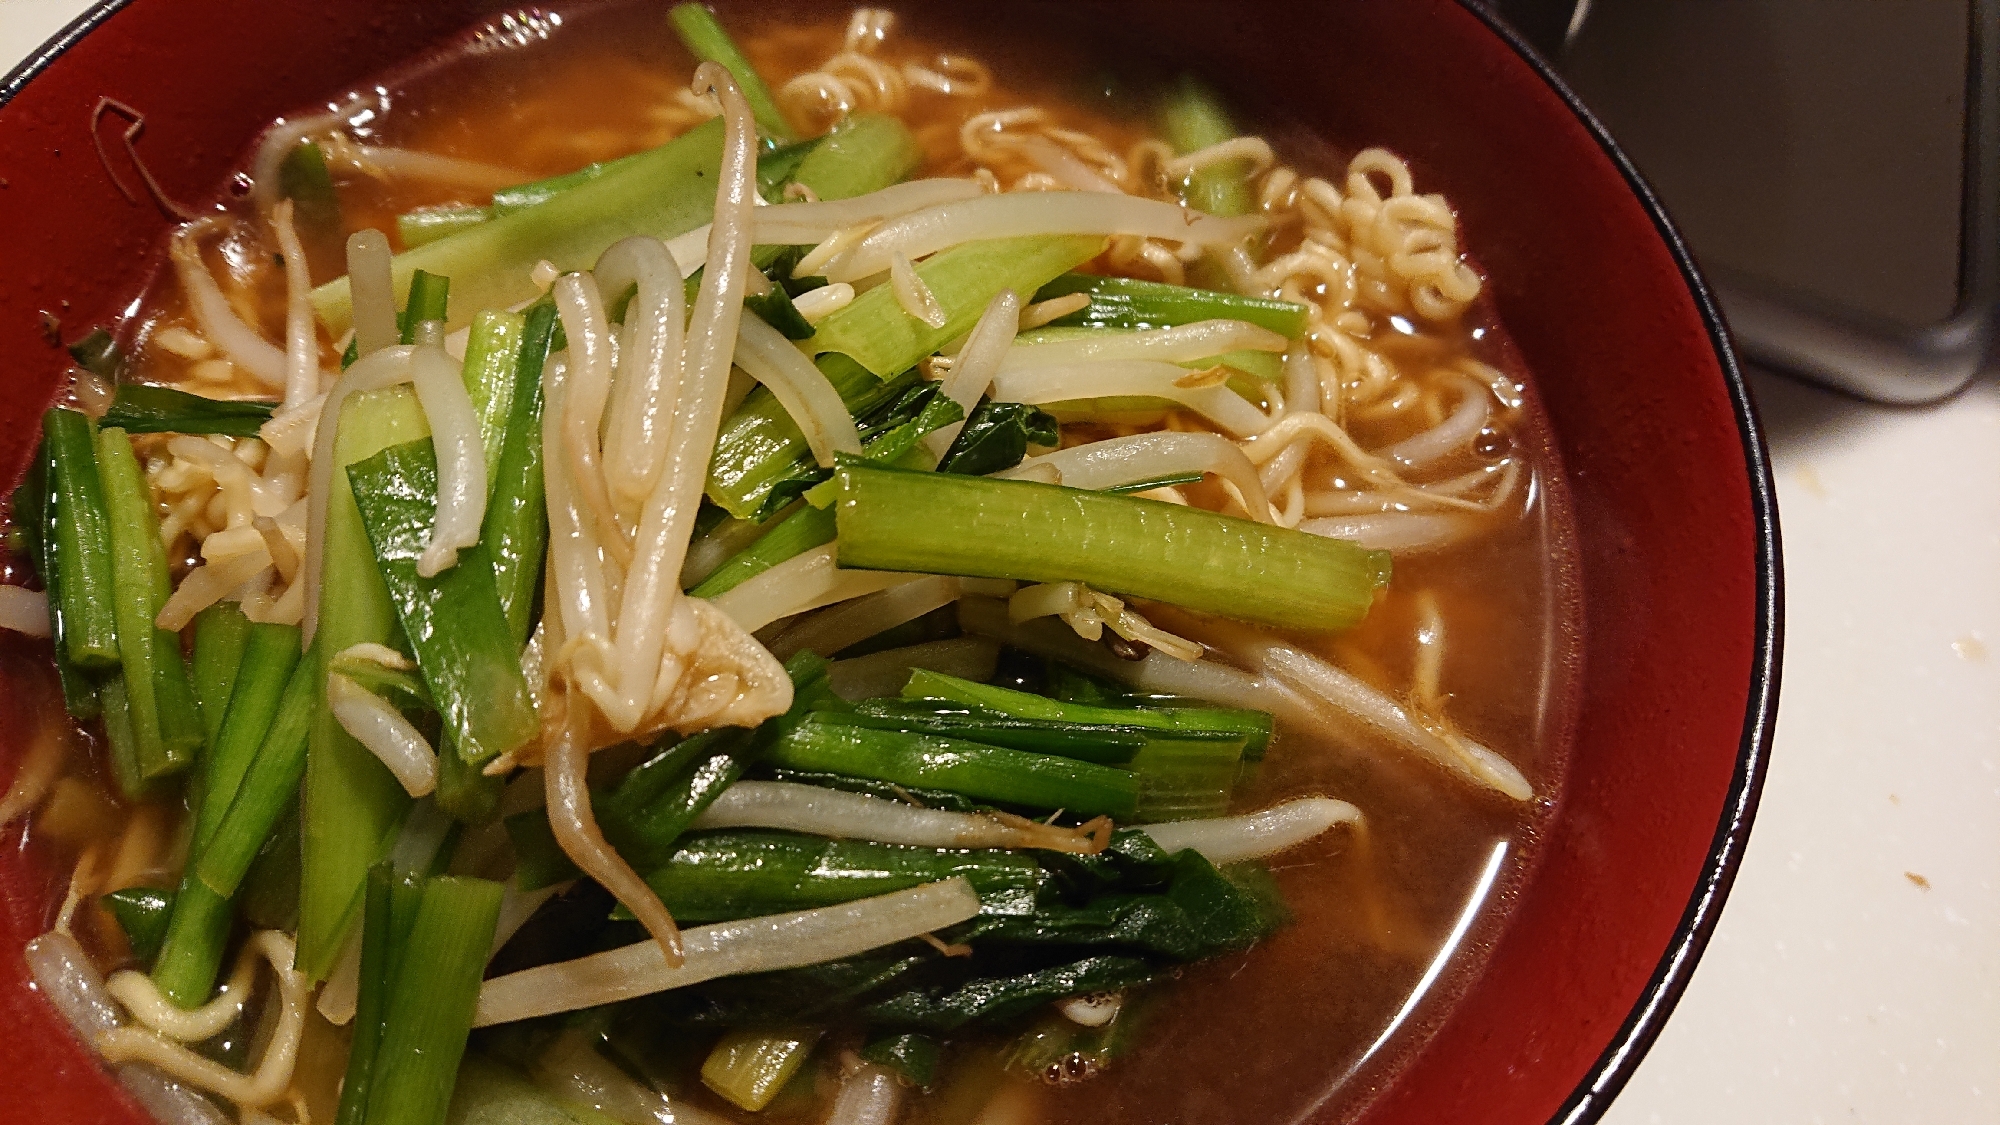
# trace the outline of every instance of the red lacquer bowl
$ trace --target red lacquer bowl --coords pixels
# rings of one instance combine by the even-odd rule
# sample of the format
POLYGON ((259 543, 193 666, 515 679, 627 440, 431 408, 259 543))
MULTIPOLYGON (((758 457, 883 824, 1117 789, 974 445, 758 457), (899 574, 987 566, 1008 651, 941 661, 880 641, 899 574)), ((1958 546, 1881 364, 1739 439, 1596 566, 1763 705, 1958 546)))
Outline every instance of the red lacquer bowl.
MULTIPOLYGON (((1628 1077, 1684 989, 1739 863, 1769 748, 1781 623, 1776 515, 1763 444, 1718 311, 1658 201, 1606 135, 1539 60, 1481 10, 1450 0, 1320 3, 1075 0, 1109 25, 1130 26, 1170 57, 1197 61, 1236 96, 1275 103, 1338 143, 1382 144, 1404 155, 1460 209, 1463 239, 1491 277, 1491 293, 1549 408, 1580 535, 1584 639, 1580 708, 1568 787, 1485 968, 1362 1117, 1370 1123, 1593 1121, 1628 1077)), ((167 219, 120 196, 93 152, 88 111, 104 95, 146 108, 148 159, 170 197, 206 198, 269 118, 332 97, 393 59, 441 42, 499 6, 488 0, 265 0, 250 5, 134 0, 100 5, 0 86, 0 356, 0 481, 16 479, 67 361, 44 324, 53 315, 71 332, 116 318, 136 264, 161 245, 167 219)), ((143 1119, 27 986, 19 950, 50 922, 52 888, 11 835, 0 857, 0 1083, 6 1119, 132 1123, 143 1119)), ((0 708, 0 780, 11 777, 21 753, 18 708, 0 708)))

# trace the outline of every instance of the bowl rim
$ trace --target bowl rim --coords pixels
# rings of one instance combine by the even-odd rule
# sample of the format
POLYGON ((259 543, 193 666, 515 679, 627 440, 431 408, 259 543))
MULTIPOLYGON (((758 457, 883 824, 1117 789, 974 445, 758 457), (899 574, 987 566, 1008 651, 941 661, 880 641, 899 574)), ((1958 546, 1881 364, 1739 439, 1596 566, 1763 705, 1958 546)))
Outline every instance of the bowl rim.
POLYGON ((1727 390, 1744 455, 1755 541, 1755 620, 1748 693, 1737 758, 1715 834, 1683 915, 1639 998, 1605 1048, 1552 1117, 1550 1125, 1588 1125, 1599 1120, 1636 1071, 1684 993, 1715 929, 1741 864, 1768 769, 1779 696, 1784 628, 1783 570, 1778 509, 1767 444, 1721 308, 1666 207, 1633 162, 1549 62, 1489 6, 1490 0, 1458 0, 1459 4, 1513 50, 1562 101, 1617 170, 1647 214, 1681 274, 1710 341, 1727 390))
MULTIPOLYGON (((1714 352, 1725 386, 1743 450, 1755 539, 1755 620, 1748 694, 1736 762, 1717 827, 1686 908, 1641 995, 1600 1054, 1549 1121, 1554 1125, 1589 1125, 1599 1120, 1639 1067, 1686 990, 1700 958, 1714 932, 1742 862, 1769 765, 1780 686, 1784 623, 1783 572, 1778 508, 1767 443, 1722 310, 1659 196, 1602 124, 1541 54, 1482 0, 1457 0, 1545 83, 1584 128, 1639 201, 1681 274, 1714 352)), ((0 78, 0 109, 74 44, 134 0, 98 0, 0 78)))

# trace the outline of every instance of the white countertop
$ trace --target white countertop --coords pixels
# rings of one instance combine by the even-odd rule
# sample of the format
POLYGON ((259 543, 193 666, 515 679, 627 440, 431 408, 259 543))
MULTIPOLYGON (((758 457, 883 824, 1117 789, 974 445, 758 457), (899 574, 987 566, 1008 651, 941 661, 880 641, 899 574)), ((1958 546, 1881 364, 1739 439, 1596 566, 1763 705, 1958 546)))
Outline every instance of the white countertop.
MULTIPOLYGON (((1784 535, 1787 635, 1775 751, 1745 861, 1715 936, 1672 1020, 1604 1120, 1609 1124, 1848 1122, 1947 1125, 2000 1121, 2000 662, 2000 383, 1988 376, 1946 403, 1922 408, 1884 408, 1768 375, 1752 376, 1773 454, 1784 535)), ((87 6, 85 0, 0 0, 0 69, 12 66, 87 6)))

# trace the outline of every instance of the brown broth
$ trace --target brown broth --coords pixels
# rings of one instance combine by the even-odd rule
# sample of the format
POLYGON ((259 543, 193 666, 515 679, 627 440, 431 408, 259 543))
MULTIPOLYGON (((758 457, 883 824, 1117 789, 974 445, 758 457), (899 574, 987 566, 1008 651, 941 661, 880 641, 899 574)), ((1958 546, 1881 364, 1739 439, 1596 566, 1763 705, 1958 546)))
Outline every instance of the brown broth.
MULTIPOLYGON (((1575 607, 1570 597, 1572 535, 1549 435, 1530 386, 1527 404, 1506 423, 1504 439, 1529 467, 1528 500, 1467 546, 1398 560, 1394 580, 1364 625, 1334 640, 1302 639, 1396 697, 1410 691, 1419 593, 1436 597, 1449 636, 1443 676, 1455 724, 1519 764, 1540 795, 1525 808, 1470 788, 1363 735, 1283 733, 1240 798, 1246 809, 1310 792, 1338 796, 1362 806, 1370 821, 1366 834, 1333 833, 1271 864, 1297 921, 1255 949, 1182 970, 1153 1003, 1137 1049, 1095 1078, 1057 1088, 1018 1076, 996 1078, 990 1057, 959 1051, 941 1092, 920 1098, 904 1118, 911 1125, 959 1125, 1013 1098, 1024 1119, 1054 1122, 1284 1122, 1319 1113, 1332 1120, 1356 1115, 1448 1008, 1504 921, 1511 889, 1533 863, 1536 830, 1559 796, 1573 703, 1575 607)), ((659 144, 673 131, 650 107, 668 103, 693 65, 674 41, 657 6, 632 3, 572 9, 525 47, 476 50, 429 61, 384 79, 393 107, 366 140, 501 164, 537 178, 659 144)), ((995 63, 995 87, 977 99, 917 98, 907 117, 931 156, 922 174, 969 174, 956 142, 957 127, 970 113, 1031 103, 1122 150, 1147 130, 1100 81, 1090 60, 1068 50, 991 41, 916 17, 890 34, 884 57, 925 60, 948 48, 995 63)), ((774 86, 838 50, 845 10, 822 8, 820 18, 793 24, 774 17, 739 34, 749 56, 774 86)), ((1381 353, 1416 370, 1467 353, 1523 376, 1503 333, 1482 303, 1454 330, 1379 341, 1381 353)), ((348 226, 394 228, 394 215, 414 206, 473 200, 445 188, 342 182, 348 226)), ((139 379, 177 381, 187 363, 147 342, 148 333, 185 317, 172 277, 155 278, 132 340, 139 379)), ((263 256, 235 243, 210 261, 230 265, 269 336, 282 335, 282 279, 263 256)), ((1352 419, 1356 438, 1373 448, 1436 422, 1420 408, 1385 419, 1352 419)), ((811 1100, 787 1096, 761 1117, 786 1123, 818 1120, 811 1100)), ((1306 172, 1335 173, 1323 144, 1280 153, 1306 172)), ((727 1110, 681 1070, 689 1095, 712 1110, 727 1110)), ((830 1086, 833 1051, 821 1050, 816 1083, 830 1086)), ((340 271, 338 261, 314 261, 316 281, 340 271)), ((1263 122, 1274 139, 1298 134, 1283 122, 1263 122)), ((78 783, 107 789, 93 772, 78 783)))

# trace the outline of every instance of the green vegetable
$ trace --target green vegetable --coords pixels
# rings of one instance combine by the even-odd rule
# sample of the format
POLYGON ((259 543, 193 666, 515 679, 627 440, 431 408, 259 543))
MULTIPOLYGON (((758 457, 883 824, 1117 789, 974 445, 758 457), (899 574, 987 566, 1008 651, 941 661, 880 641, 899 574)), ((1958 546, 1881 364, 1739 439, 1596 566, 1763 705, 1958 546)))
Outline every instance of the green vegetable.
POLYGON ((862 113, 850 116, 838 124, 800 159, 790 179, 810 189, 820 200, 845 199, 865 195, 903 181, 920 167, 925 153, 903 121, 891 115, 862 113))
MULTIPOLYGON (((710 221, 721 154, 722 123, 718 120, 703 124, 658 149, 642 153, 565 192, 554 206, 528 208, 396 255, 391 269, 397 285, 405 285, 418 268, 457 279, 460 319, 447 323, 453 329, 469 324, 471 311, 512 306, 537 295, 529 272, 538 261, 547 259, 563 270, 588 269, 612 243, 636 234, 669 239, 710 221)), ((331 333, 344 333, 351 323, 351 294, 345 277, 314 290, 314 308, 331 333)))
POLYGON ((1046 873, 1027 853, 998 850, 936 849, 763 831, 721 831, 686 838, 664 864, 647 874, 647 881, 678 921, 691 924, 744 918, 827 906, 962 875, 979 893, 985 913, 1029 914, 1046 873))
POLYGON ((279 194, 293 202, 293 219, 295 228, 302 240, 327 241, 342 234, 343 227, 338 195, 327 166, 323 149, 315 142, 308 140, 299 143, 286 155, 279 169, 279 194))
POLYGON ((448 318, 450 277, 416 269, 410 277, 406 304, 399 314, 398 320, 402 344, 414 344, 417 325, 426 322, 446 322, 448 318))
POLYGON ((503 889, 498 883, 478 879, 435 877, 424 881, 421 902, 394 958, 392 984, 383 1004, 380 1039, 367 1083, 366 1125, 442 1125, 469 1035, 487 955, 494 936, 503 889))
MULTIPOLYGON (((1216 94, 1201 81, 1185 75, 1166 92, 1160 111, 1162 130, 1177 154, 1185 155, 1235 138, 1240 134, 1216 94)), ((1256 206, 1248 181, 1252 165, 1247 158, 1218 162, 1185 178, 1178 187, 1186 205, 1213 215, 1232 216, 1247 214, 1256 206)))
POLYGON ((277 824, 299 799, 299 783, 308 771, 310 743, 323 712, 324 668, 316 649, 296 660, 272 709, 266 711, 266 685, 259 683, 254 693, 246 682, 243 713, 227 716, 213 759, 236 760, 246 745, 253 753, 226 801, 212 791, 201 812, 215 811, 219 818, 190 866, 205 887, 226 899, 236 891, 277 824))
POLYGON ((138 761, 138 751, 125 680, 122 674, 106 680, 96 692, 109 751, 111 769, 121 795, 128 801, 144 800, 153 788, 142 775, 138 761))
POLYGON ((406 251, 470 229, 486 222, 494 217, 495 211, 490 207, 454 204, 419 208, 397 215, 397 234, 406 251))
POLYGON ((1074 995, 1118 991, 1144 983, 1158 974, 1159 968, 1146 959, 1122 955, 1100 955, 1048 968, 1031 970, 999 978, 982 977, 948 985, 914 987, 868 1005, 860 1014, 872 1024, 945 1033, 979 1020, 999 1021, 1024 1014, 1042 1005, 1074 995))
POLYGON ((489 553, 497 592, 516 646, 526 643, 541 575, 548 533, 542 466, 542 374, 557 319, 553 305, 538 305, 526 314, 514 377, 514 387, 494 484, 482 529, 481 544, 489 553))
POLYGON ((373 1079, 397 963, 406 946, 423 894, 421 882, 397 877, 386 860, 368 872, 362 916, 362 941, 352 1038, 335 1125, 366 1125, 373 1079))
MULTIPOLYGON (((802 482, 793 488, 793 495, 816 482, 818 470, 801 431, 767 388, 757 387, 721 425, 706 487, 707 497, 735 518, 765 520, 791 499, 774 495, 779 485, 787 481, 802 482)), ((895 403, 916 383, 915 375, 883 382, 843 356, 824 356, 817 362, 854 418, 861 419, 895 403)))
POLYGON ((1342 630, 1362 620, 1389 575, 1389 556, 1346 542, 1163 502, 1023 481, 908 472, 849 463, 837 469, 838 562, 840 566, 1014 579, 1035 582, 1076 580, 1099 590, 1157 600, 1240 619, 1310 631, 1342 630))
POLYGON ((1072 273, 1054 279, 1035 294, 1036 302, 1080 292, 1089 296, 1091 304, 1084 309, 1053 322, 1055 326, 1136 329, 1164 328, 1209 319, 1235 319, 1254 324, 1296 340, 1308 325, 1308 307, 1287 301, 1184 287, 1158 282, 1072 273))
POLYGON ((66 350, 78 366, 102 377, 115 380, 118 376, 123 362, 122 351, 109 331, 102 327, 95 327, 81 339, 69 345, 66 350))
POLYGON ((1122 765, 1129 762, 1159 731, 1135 724, 1092 724, 1022 718, 979 706, 939 705, 929 701, 874 699, 856 703, 856 713, 827 719, 859 726, 933 734, 1105 764, 1122 765))
POLYGON ((779 143, 790 143, 793 135, 769 88, 710 10, 700 3, 689 2, 676 5, 669 12, 669 20, 683 43, 698 60, 717 62, 727 69, 748 102, 760 131, 767 137, 779 143))
MULTIPOLYGON (((40 515, 47 562, 41 570, 49 592, 54 640, 74 669, 102 671, 119 665, 122 648, 118 631, 122 601, 114 560, 111 512, 97 457, 93 426, 86 414, 62 408, 52 408, 43 415, 44 478, 47 490, 40 515)), ((150 506, 142 513, 123 512, 124 519, 150 514, 150 506)))
POLYGON ((125 934, 134 958, 143 963, 151 961, 157 953, 164 938, 169 915, 174 909, 175 897, 174 892, 151 887, 138 886, 117 890, 101 896, 101 901, 125 934))
MULTIPOLYGON (((311 729, 303 798, 302 874, 298 966, 315 980, 329 972, 358 902, 368 868, 387 852, 410 801, 397 781, 373 754, 349 737, 322 704, 311 729)), ((325 536, 318 631, 313 643, 322 654, 336 655, 356 643, 391 643, 398 622, 344 471, 333 472, 325 536)), ((423 411, 407 386, 354 395, 343 406, 334 451, 334 468, 343 469, 388 447, 428 435, 423 411)), ((313 685, 317 697, 324 683, 313 685)))
MULTIPOLYGON (((464 1055, 446 1118, 447 1125, 623 1125, 617 1120, 590 1107, 556 1098, 515 1071, 489 1059, 473 1050, 464 1055)), ((336 1125, 352 1125, 344 1120, 336 1125)))
POLYGON ((270 403, 241 400, 221 400, 184 392, 170 387, 138 384, 121 384, 117 389, 101 425, 123 429, 129 433, 157 433, 216 434, 237 437, 255 437, 276 408, 270 403))
POLYGON ((1019 403, 1001 403, 987 400, 977 406, 939 463, 937 471, 975 476, 983 476, 1016 466, 1025 458, 1031 446, 1054 447, 1060 444, 1059 427, 1055 418, 1037 407, 1019 403))
POLYGON ((939 1042, 930 1036, 914 1033, 898 1033, 881 1036, 867 1043, 859 1053, 862 1059, 891 1069, 905 1080, 920 1088, 930 1088, 935 1077, 941 1048, 939 1042))
POLYGON ((700 1071, 702 1083, 718 1095, 742 1109, 754 1112, 764 1109, 806 1061, 822 1034, 817 1028, 800 1028, 775 1031, 735 1031, 725 1035, 710 1052, 700 1071))
POLYGON ((416 568, 436 518, 437 466, 431 443, 422 440, 392 447, 348 467, 347 474, 382 575, 420 670, 444 721, 447 736, 467 763, 482 763, 523 744, 539 730, 539 719, 521 667, 519 649, 502 608, 487 551, 480 545, 460 551, 458 562, 431 579, 420 577, 416 568))
POLYGON ((1084 818, 1105 813, 1122 820, 1132 815, 1139 795, 1137 779, 1132 773, 1096 764, 931 735, 857 727, 818 716, 809 716, 776 742, 770 762, 787 769, 845 774, 910 787, 950 790, 981 801, 1045 809, 1062 809, 1084 818))
POLYGON ((487 310, 475 315, 468 338, 463 367, 464 382, 478 419, 489 489, 497 487, 499 464, 517 390, 517 376, 526 323, 525 315, 487 310))
POLYGON ((807 504, 773 524, 766 532, 737 554, 731 557, 688 592, 696 597, 714 598, 784 561, 831 542, 836 534, 833 512, 807 504))
POLYGON ((194 621, 195 639, 191 673, 191 681, 209 744, 213 745, 225 715, 253 626, 236 602, 223 601, 198 613, 194 621))
POLYGON ((1034 236, 963 243, 928 257, 914 269, 947 314, 944 326, 935 328, 903 311, 890 285, 873 288, 821 322, 814 337, 803 345, 812 353, 838 352, 846 355, 877 376, 885 379, 905 370, 972 328, 994 296, 1005 288, 1021 293, 1032 291, 1101 253, 1105 242, 1099 236, 1034 236))
POLYGON ((1132 726, 1184 734, 1221 733, 1243 736, 1246 740, 1246 757, 1260 759, 1271 738, 1272 720, 1268 713, 1253 710, 1198 707, 1108 707, 1064 701, 993 685, 981 684, 929 670, 916 670, 902 693, 905 700, 938 700, 968 707, 984 708, 1022 719, 1088 726, 1132 726))
POLYGON ((186 770, 204 741, 204 729, 195 704, 177 635, 158 628, 154 621, 169 597, 169 577, 150 490, 127 435, 121 429, 102 429, 97 436, 98 461, 109 525, 118 640, 140 773, 151 781, 186 770))
MULTIPOLYGON (((199 866, 216 838, 269 736, 300 657, 299 630, 294 626, 246 622, 238 681, 201 764, 200 797, 175 907, 153 975, 162 992, 184 1009, 198 1006, 207 1000, 219 969, 232 918, 230 896, 206 885, 198 876, 199 866)), ((295 776, 289 785, 259 797, 282 808, 295 795, 295 776)), ((296 743, 303 748, 305 725, 302 717, 293 719, 296 743)), ((254 833, 253 849, 263 845, 265 825, 254 833)))

